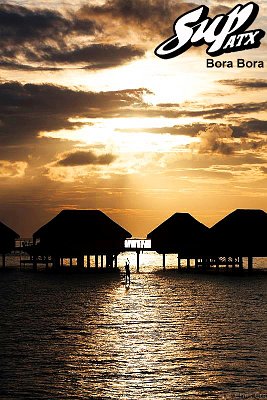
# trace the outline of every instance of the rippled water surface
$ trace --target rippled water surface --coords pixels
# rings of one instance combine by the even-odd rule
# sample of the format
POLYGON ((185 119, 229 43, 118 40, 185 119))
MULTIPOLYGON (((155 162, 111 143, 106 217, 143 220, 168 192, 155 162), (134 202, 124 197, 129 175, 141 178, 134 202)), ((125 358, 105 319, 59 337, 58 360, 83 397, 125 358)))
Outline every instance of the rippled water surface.
POLYGON ((0 302, 1 320, 0 343, 0 399, 165 399, 232 399, 247 395, 267 399, 266 370, 266 275, 261 274, 250 277, 179 274, 175 271, 159 272, 152 268, 149 272, 133 273, 130 289, 125 288, 122 275, 114 274, 60 275, 11 270, 0 274, 0 302))

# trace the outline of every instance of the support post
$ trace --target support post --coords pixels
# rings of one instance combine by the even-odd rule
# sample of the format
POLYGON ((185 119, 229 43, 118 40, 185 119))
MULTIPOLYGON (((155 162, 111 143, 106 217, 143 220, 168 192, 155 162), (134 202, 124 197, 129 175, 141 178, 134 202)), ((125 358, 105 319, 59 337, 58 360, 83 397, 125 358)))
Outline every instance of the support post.
POLYGON ((140 250, 136 250, 137 256, 137 271, 139 274, 140 262, 140 250))
POLYGON ((37 271, 37 258, 34 254, 33 259, 33 270, 36 271, 37 271))
POLYGON ((60 264, 60 258, 59 257, 55 257, 54 262, 54 264, 55 268, 59 268, 60 264))
POLYGON ((208 264, 208 258, 207 257, 203 257, 202 262, 202 270, 205 271, 206 271, 208 264))
POLYGON ((195 258, 195 270, 198 270, 198 258, 195 258))
POLYGON ((178 270, 181 270, 181 260, 179 256, 180 255, 177 255, 178 263, 178 270))
POLYGON ((115 265, 115 269, 119 268, 118 267, 118 264, 117 255, 114 256, 115 265))
POLYGON ((190 270, 190 258, 187 258, 187 270, 190 270))
POLYGON ((240 255, 239 260, 239 269, 242 270, 243 270, 243 259, 240 255))
POLYGON ((98 269, 98 255, 95 255, 95 268, 98 269))
POLYGON ((79 255, 77 258, 77 267, 82 269, 83 267, 84 269, 84 255, 79 255))
POLYGON ((229 270, 229 258, 227 255, 226 260, 226 270, 229 270))
POLYGON ((106 255, 106 268, 109 269, 113 269, 113 255, 109 253, 109 254, 106 255))
POLYGON ((166 256, 164 252, 163 257, 163 269, 165 272, 166 266, 166 256))
POLYGON ((235 257, 232 257, 232 268, 234 271, 235 267, 235 257))
POLYGON ((250 256, 248 258, 248 270, 251 271, 253 270, 253 258, 254 257, 250 256))
POLYGON ((90 255, 87 255, 87 269, 90 269, 91 265, 90 264, 90 255))
POLYGON ((103 254, 101 254, 101 269, 103 269, 103 254))

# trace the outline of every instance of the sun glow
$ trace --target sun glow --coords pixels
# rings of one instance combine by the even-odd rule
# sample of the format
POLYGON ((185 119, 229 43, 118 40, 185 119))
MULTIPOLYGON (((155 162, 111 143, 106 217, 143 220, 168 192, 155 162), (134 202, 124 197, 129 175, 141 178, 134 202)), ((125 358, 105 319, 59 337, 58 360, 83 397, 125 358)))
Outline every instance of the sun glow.
POLYGON ((101 90, 108 91, 141 88, 139 87, 149 88, 153 94, 151 95, 145 95, 144 99, 153 104, 167 102, 176 102, 180 103, 197 97, 203 92, 209 91, 213 86, 213 79, 208 76, 205 80, 199 78, 199 61, 198 57, 185 54, 183 58, 183 63, 178 62, 176 59, 168 60, 168 74, 166 74, 166 62, 155 57, 153 52, 147 52, 146 57, 123 66, 107 70, 96 71, 92 74, 85 71, 68 71, 68 82, 75 86, 79 85, 83 88, 90 90, 97 91, 101 90))
MULTIPOLYGON (((118 118, 114 119, 101 119, 93 120, 93 126, 91 119, 78 120, 86 124, 82 128, 75 130, 61 130, 54 132, 41 132, 40 138, 45 137, 70 141, 79 142, 78 147, 92 146, 95 148, 103 149, 119 153, 130 153, 167 152, 173 152, 185 151, 186 146, 199 140, 198 139, 182 135, 173 135, 169 133, 161 134, 149 132, 149 129, 154 128, 170 127, 177 123, 177 119, 151 118, 118 118)), ((178 121, 182 124, 185 124, 185 119, 178 121)), ((71 120, 71 122, 77 122, 77 120, 71 120)))

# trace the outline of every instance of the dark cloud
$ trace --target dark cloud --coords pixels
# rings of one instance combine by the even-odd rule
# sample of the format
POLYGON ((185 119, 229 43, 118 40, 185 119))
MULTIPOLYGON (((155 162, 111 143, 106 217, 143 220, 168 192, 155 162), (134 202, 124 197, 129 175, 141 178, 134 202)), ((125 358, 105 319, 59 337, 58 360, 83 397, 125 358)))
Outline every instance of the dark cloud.
POLYGON ((267 134, 267 121, 255 119, 251 119, 243 122, 240 124, 236 126, 231 126, 233 130, 233 136, 236 137, 246 137, 250 134, 252 133, 263 134, 267 134))
POLYGON ((84 63, 88 65, 83 68, 97 69, 108 68, 124 64, 138 57, 138 58, 144 56, 144 51, 129 45, 127 46, 118 46, 110 44, 93 44, 88 46, 67 51, 63 51, 51 49, 47 54, 42 56, 42 60, 54 63, 63 64, 75 64, 84 63))
POLYGON ((96 23, 88 19, 77 18, 74 14, 67 17, 56 11, 45 9, 30 9, 25 7, 6 4, 0 4, 0 43, 5 45, 6 49, 10 46, 25 45, 43 42, 48 40, 57 43, 65 43, 66 38, 70 35, 79 34, 93 35, 98 29, 96 23))
POLYGON ((205 109, 201 112, 202 111, 192 111, 191 116, 202 116, 208 119, 213 119, 222 118, 227 116, 231 116, 237 114, 239 115, 264 111, 267 109, 267 102, 262 102, 256 103, 245 103, 229 104, 215 105, 209 109, 205 109))
MULTIPOLYGON (((241 122, 238 126, 224 124, 220 126, 231 129, 233 138, 246 138, 250 133, 261 134, 266 133, 266 121, 254 119, 242 121, 242 114, 265 108, 267 103, 254 103, 213 106, 204 108, 200 105, 194 104, 185 109, 180 106, 168 108, 146 105, 143 100, 143 93, 151 93, 145 89, 137 89, 95 93, 47 84, 40 85, 34 84, 21 84, 16 82, 0 83, 0 146, 1 154, 5 153, 5 147, 24 146, 34 141, 40 132, 46 131, 50 132, 63 129, 72 130, 83 125, 85 123, 69 119, 89 118, 152 117, 193 117, 200 116, 208 119, 212 114, 214 118, 230 117, 238 114, 241 122)), ((136 132, 143 131, 152 133, 195 136, 208 129, 214 129, 215 123, 194 123, 192 124, 158 128, 154 127, 136 130, 130 128, 126 131, 136 132)), ((230 149, 219 141, 212 146, 220 145, 218 149, 213 147, 212 149, 226 154, 230 149)), ((258 146, 256 142, 253 146, 258 146)))
POLYGON ((124 113, 125 108, 143 105, 142 96, 145 91, 144 89, 128 90, 109 92, 102 92, 98 93, 74 90, 68 88, 46 84, 41 85, 29 84, 22 85, 22 84, 14 82, 0 84, 0 146, 24 144, 30 141, 42 131, 54 131, 62 129, 74 129, 82 124, 78 122, 70 122, 68 118, 83 117, 93 118, 102 117, 114 117, 124 113))
POLYGON ((130 45, 121 45, 106 43, 97 43, 96 35, 100 33, 101 29, 97 23, 88 19, 84 19, 73 13, 68 13, 67 16, 55 11, 43 9, 37 9, 31 10, 25 7, 6 5, 1 4, 0 9, 0 68, 30 71, 58 70, 67 64, 72 65, 81 64, 85 68, 96 69, 109 68, 124 64, 144 55, 144 50, 138 49, 130 45), (85 37, 90 44, 86 46, 84 44, 85 37))
POLYGON ((175 2, 171 0, 111 0, 107 0, 101 5, 86 5, 81 8, 78 14, 83 18, 87 18, 98 21, 105 27, 105 33, 120 38, 137 33, 142 38, 150 41, 154 41, 160 38, 166 38, 173 33, 173 23, 178 16, 198 6, 197 4, 184 2, 175 2))
MULTIPOLYGON (((195 137, 199 132, 211 127, 218 125, 214 123, 194 123, 192 124, 178 125, 162 127, 158 128, 153 127, 149 128, 131 128, 117 129, 115 130, 120 132, 135 133, 151 133, 160 134, 183 135, 195 137)), ((233 130, 232 136, 235 138, 248 137, 248 135, 252 133, 259 134, 267 134, 267 121, 264 121, 255 119, 251 119, 240 123, 239 125, 227 124, 222 124, 220 126, 229 127, 233 130)))
POLYGON ((237 79, 231 79, 227 80, 221 80, 217 82, 221 84, 233 86, 237 88, 242 90, 246 90, 257 89, 257 90, 262 89, 266 89, 267 87, 267 81, 263 79, 253 79, 255 80, 249 79, 245 80, 237 79))
POLYGON ((200 140, 198 143, 193 143, 188 146, 193 150, 196 149, 200 153, 215 153, 225 155, 231 155, 237 152, 250 151, 255 151, 264 149, 267 145, 267 141, 263 140, 242 138, 238 141, 235 141, 233 135, 233 129, 229 126, 223 125, 211 124, 207 125, 206 129, 197 133, 200 140))
POLYGON ((237 116, 240 118, 242 115, 259 112, 267 110, 267 102, 252 102, 248 103, 224 104, 212 104, 208 106, 201 104, 192 103, 184 104, 162 104, 154 106, 150 106, 146 105, 145 107, 140 106, 138 109, 124 109, 124 116, 129 117, 133 116, 148 117, 163 117, 170 118, 193 117, 191 118, 200 117, 209 120, 215 119, 213 120, 232 117, 233 118, 237 116))
MULTIPOLYGON (((119 66, 144 56, 145 50, 159 44, 161 40, 171 36, 173 32, 173 24, 176 18, 188 11, 198 7, 198 3, 190 2, 176 2, 172 0, 106 0, 102 5, 91 2, 74 11, 65 9, 65 13, 54 10, 37 8, 32 9, 22 6, 6 4, 0 5, 0 68, 30 71, 41 71, 59 69, 68 65, 92 69, 99 69, 119 66), (131 45, 138 38, 138 48, 131 45)), ((228 8, 224 6, 214 6, 211 11, 216 14, 220 12, 228 12, 228 8)), ((200 51, 194 47, 194 51, 200 51)))
POLYGON ((63 69, 64 68, 59 67, 45 66, 36 66, 24 64, 19 64, 18 62, 4 61, 0 61, 0 68, 3 69, 13 70, 24 71, 59 71, 63 69))
POLYGON ((74 167, 74 166, 97 165, 108 165, 115 161, 116 157, 116 156, 112 154, 107 153, 109 154, 96 155, 94 152, 90 151, 74 151, 76 152, 71 152, 67 154, 64 154, 62 159, 57 162, 58 167, 59 166, 70 166, 74 167))

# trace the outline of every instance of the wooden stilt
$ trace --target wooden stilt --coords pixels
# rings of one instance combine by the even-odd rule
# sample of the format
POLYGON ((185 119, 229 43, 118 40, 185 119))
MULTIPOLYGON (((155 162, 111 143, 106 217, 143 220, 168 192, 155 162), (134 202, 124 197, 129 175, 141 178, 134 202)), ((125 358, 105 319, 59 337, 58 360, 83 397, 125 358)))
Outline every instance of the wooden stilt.
POLYGON ((243 270, 243 259, 240 255, 239 260, 239 269, 242 270, 243 270))
POLYGON ((253 267, 253 258, 254 257, 250 256, 248 258, 248 270, 251 271, 252 271, 253 267))
POLYGON ((167 269, 166 268, 166 256, 167 255, 163 254, 163 270, 167 269))
POLYGON ((198 258, 195 258, 195 270, 198 270, 198 258))
POLYGON ((90 269, 91 266, 90 261, 90 255, 87 255, 87 269, 90 269))
MULTIPOLYGON (((114 262, 116 270, 118 268, 118 264, 117 255, 116 256, 115 254, 114 259, 115 262, 114 262)), ((139 271, 138 270, 138 272, 139 272, 139 271)))
POLYGON ((83 267, 84 269, 84 255, 79 255, 77 258, 77 267, 82 269, 83 267))
POLYGON ((98 255, 95 255, 95 268, 98 269, 98 255))
POLYGON ((137 271, 139 274, 140 264, 140 250, 138 250, 136 251, 137 257, 137 271))
POLYGON ((103 264, 104 261, 103 258, 103 254, 101 254, 101 269, 103 269, 104 262, 103 264))
POLYGON ((235 269, 235 257, 232 257, 232 269, 235 269))
POLYGON ((181 260, 179 256, 180 255, 177 255, 178 263, 178 270, 181 270, 181 260))
POLYGON ((59 268, 60 266, 60 258, 58 257, 56 257, 55 264, 56 268, 59 268))
POLYGON ((190 270, 190 258, 187 258, 187 269, 190 270))
POLYGON ((36 271, 37 271, 37 257, 35 256, 33 256, 33 270, 36 271))
POLYGON ((108 253, 106 256, 106 269, 108 269, 112 267, 112 264, 111 266, 112 262, 112 255, 111 257, 108 253))

